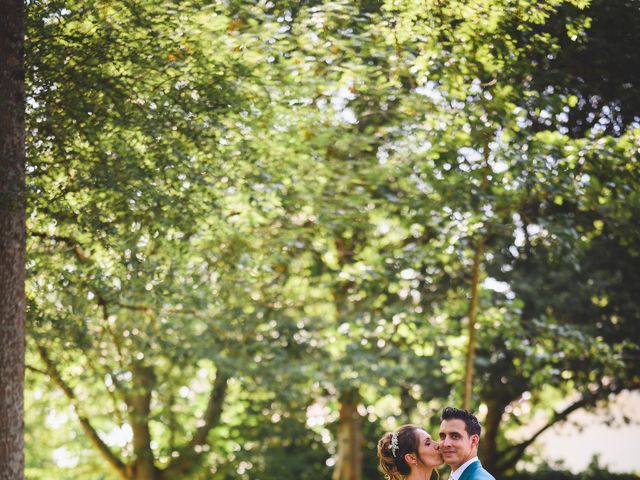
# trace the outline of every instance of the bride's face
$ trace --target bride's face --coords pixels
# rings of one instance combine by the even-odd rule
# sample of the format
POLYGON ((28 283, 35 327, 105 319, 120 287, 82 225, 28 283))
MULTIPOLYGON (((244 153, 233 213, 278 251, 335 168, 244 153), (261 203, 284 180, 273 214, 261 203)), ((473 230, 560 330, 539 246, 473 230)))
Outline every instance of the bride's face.
POLYGON ((423 430, 417 430, 417 434, 419 438, 418 449, 417 453, 423 464, 429 467, 436 467, 442 465, 444 461, 440 451, 439 443, 433 440, 430 435, 423 430))

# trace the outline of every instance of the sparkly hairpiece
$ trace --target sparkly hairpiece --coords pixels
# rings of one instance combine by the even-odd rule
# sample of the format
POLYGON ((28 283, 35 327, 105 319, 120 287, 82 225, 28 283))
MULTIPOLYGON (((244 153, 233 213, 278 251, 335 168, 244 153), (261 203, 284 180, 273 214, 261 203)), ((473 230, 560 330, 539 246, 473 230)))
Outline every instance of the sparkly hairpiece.
POLYGON ((396 456, 396 452, 399 448, 398 441, 398 434, 399 433, 395 432, 392 435, 390 448, 392 452, 393 457, 395 458, 396 456))

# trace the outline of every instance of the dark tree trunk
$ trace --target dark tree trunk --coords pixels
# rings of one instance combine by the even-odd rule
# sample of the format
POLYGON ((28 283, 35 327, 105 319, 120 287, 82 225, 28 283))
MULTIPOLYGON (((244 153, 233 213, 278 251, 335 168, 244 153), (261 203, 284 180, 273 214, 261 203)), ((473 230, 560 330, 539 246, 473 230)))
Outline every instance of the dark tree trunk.
POLYGON ((24 85, 24 5, 22 0, 0 0, 0 480, 19 480, 24 478, 23 427, 24 351, 25 313, 24 281, 25 277, 25 166, 24 85))
POLYGON ((504 409, 504 405, 496 403, 488 404, 488 409, 487 416, 484 422, 484 433, 479 450, 479 455, 483 465, 487 470, 495 475, 498 475, 498 457, 497 444, 498 434, 502 416, 504 409))

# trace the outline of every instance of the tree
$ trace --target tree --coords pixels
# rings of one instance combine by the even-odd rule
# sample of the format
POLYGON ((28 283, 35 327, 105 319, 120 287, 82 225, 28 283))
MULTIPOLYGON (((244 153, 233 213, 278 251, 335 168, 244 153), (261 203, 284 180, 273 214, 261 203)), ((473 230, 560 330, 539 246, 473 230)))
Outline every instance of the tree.
POLYGON ((227 433, 218 437, 226 403, 241 396, 242 385, 268 364, 281 361, 288 355, 261 333, 270 323, 263 306, 251 304, 275 277, 255 262, 257 247, 270 238, 257 232, 264 221, 251 196, 259 192, 249 179, 250 164, 243 161, 239 142, 226 149, 247 115, 262 118, 265 97, 258 94, 259 82, 242 82, 264 58, 256 48, 254 57, 244 58, 237 52, 252 42, 263 46, 261 39, 238 33, 232 10, 219 10, 194 2, 167 10, 153 2, 32 4, 31 5, 29 55, 29 147, 31 156, 42 160, 29 168, 33 195, 30 207, 29 316, 32 327, 30 372, 46 375, 64 393, 87 439, 117 477, 129 479, 164 479, 203 475, 232 453, 235 445, 227 433), (120 431, 125 438, 123 445, 107 441, 107 434, 120 431), (253 360, 259 354, 264 365, 253 360))
POLYGON ((608 2, 601 0, 592 0, 582 11, 571 4, 562 6, 558 15, 551 17, 548 22, 538 28, 557 39, 560 48, 547 59, 535 54, 531 60, 540 67, 537 74, 531 79, 537 91, 554 91, 576 96, 568 113, 567 126, 570 135, 577 138, 584 137, 595 127, 615 137, 620 136, 640 116, 640 105, 632 90, 640 81, 638 69, 634 67, 638 62, 638 51, 632 47, 638 42, 638 32, 633 26, 639 21, 640 11, 633 1, 608 2))
MULTIPOLYGON (((636 185, 636 133, 595 131, 580 139, 566 124, 567 115, 578 103, 575 91, 542 87, 531 79, 558 50, 560 32, 585 30, 589 21, 577 14, 585 2, 494 2, 230 2, 214 6, 195 1, 175 6, 146 2, 30 4, 29 124, 30 180, 34 193, 29 216, 28 309, 33 328, 31 371, 57 383, 85 433, 115 475, 126 478, 314 478, 327 475, 335 459, 334 478, 362 478, 376 461, 362 461, 378 428, 420 418, 429 423, 443 404, 469 402, 474 409, 487 407, 481 455, 497 472, 510 470, 535 438, 515 445, 503 434, 519 421, 524 403, 550 414, 549 391, 582 393, 587 404, 616 389, 633 386, 633 360, 638 342, 630 328, 637 305, 624 285, 634 286, 636 185), (580 278, 569 303, 552 288, 580 278), (593 261, 614 251, 625 259, 608 264, 593 261), (289 470, 282 459, 296 457, 289 470)), ((40 396, 44 382, 29 376, 40 396)))
MULTIPOLYGON (((591 329, 604 321, 577 322, 580 312, 594 301, 577 294, 582 304, 572 303, 575 318, 551 303, 554 295, 533 278, 546 278, 542 268, 518 272, 504 257, 553 259, 551 271, 562 270, 564 279, 580 271, 593 239, 606 243, 601 234, 613 241, 611 246, 632 264, 638 261, 634 247, 601 231, 604 225, 625 225, 637 205, 636 147, 638 133, 631 128, 624 132, 607 120, 588 132, 584 139, 575 140, 575 129, 566 121, 577 101, 575 83, 559 87, 558 70, 554 57, 568 58, 559 49, 561 35, 577 33, 588 38, 589 19, 579 13, 587 4, 569 1, 562 7, 540 4, 523 9, 501 3, 464 5, 453 2, 433 2, 425 9, 409 3, 390 7, 399 17, 397 24, 398 37, 409 39, 419 31, 423 38, 416 57, 428 65, 417 71, 430 80, 429 93, 440 99, 437 111, 425 112, 423 119, 435 118, 430 125, 438 125, 436 136, 426 135, 435 146, 422 155, 436 179, 426 182, 446 199, 445 203, 460 221, 454 230, 460 240, 459 254, 470 271, 477 272, 477 253, 482 253, 482 270, 505 282, 495 287, 504 293, 498 296, 485 287, 478 297, 472 293, 468 308, 457 308, 453 302, 448 310, 452 318, 469 317, 468 329, 473 330, 473 300, 479 301, 478 332, 479 357, 473 361, 473 334, 468 334, 465 400, 475 395, 471 405, 487 407, 487 425, 481 451, 482 459, 499 474, 513 467, 540 432, 518 445, 511 445, 499 434, 503 419, 519 415, 518 402, 541 404, 545 386, 568 387, 583 394, 567 411, 549 414, 550 424, 562 420, 573 409, 587 406, 622 388, 637 388, 637 380, 627 374, 637 356, 637 341, 625 345, 618 336, 610 339, 608 348, 600 345, 605 337, 591 329), (553 334, 563 354, 532 356, 539 341, 549 353, 553 334), (522 252, 521 237, 536 236, 541 249, 522 252), (577 366, 592 365, 589 379, 579 376, 577 366), (605 196, 593 193, 609 182, 605 196), (470 382, 471 370, 480 375, 481 381, 470 382), (628 211, 614 205, 624 197, 628 211), (557 376, 559 372, 575 380, 570 383, 557 376), (542 66, 544 75, 533 73, 542 66), (435 43, 442 48, 434 54, 435 43), (533 314, 532 302, 539 307, 533 314), (533 283, 540 290, 530 291, 533 283)), ((633 310, 625 309, 625 317, 617 316, 613 323, 634 322, 633 310)), ((475 280, 459 294, 466 296, 484 276, 468 275, 475 280)), ((591 297, 607 304, 612 294, 592 293, 591 297)), ((452 322, 450 331, 455 337, 461 332, 452 322)), ((627 226, 624 234, 635 238, 627 226)))
MULTIPOLYGON (((393 349, 394 343, 404 344, 406 332, 398 335, 396 319, 406 318, 407 323, 418 322, 419 312, 412 296, 397 284, 410 284, 413 279, 401 279, 404 248, 410 249, 418 228, 398 218, 404 205, 393 196, 399 189, 393 182, 402 182, 403 166, 393 163, 386 165, 379 161, 380 149, 405 133, 399 128, 408 113, 404 95, 411 87, 403 82, 404 73, 393 59, 397 48, 386 36, 386 27, 380 14, 346 2, 300 11, 292 29, 299 36, 309 35, 313 42, 296 49, 286 42, 284 49, 291 57, 276 55, 278 63, 290 64, 281 82, 288 86, 287 103, 296 107, 288 110, 279 126, 284 132, 277 144, 281 146, 294 139, 298 142, 287 152, 291 158, 312 160, 313 168, 306 164, 284 172, 296 181, 284 191, 282 218, 277 221, 292 243, 286 247, 292 257, 286 267, 296 285, 304 306, 303 317, 314 314, 314 323, 321 325, 315 337, 326 353, 317 369, 317 382, 324 386, 338 411, 334 479, 362 479, 362 403, 367 400, 363 392, 385 390, 379 377, 388 378, 398 366, 381 358, 393 349), (321 76, 321 80, 303 74, 311 69, 321 76), (327 52, 316 48, 321 42, 332 47, 327 52), (309 104, 314 97, 317 105, 309 104)), ((432 335, 426 335, 418 344, 428 343, 432 335)), ((417 358, 410 348, 405 357, 417 358)))
POLYGON ((21 1, 3 1, 0 5, 0 89, 3 93, 0 102, 0 479, 24 479, 23 429, 25 308, 24 278, 25 238, 25 146, 24 101, 24 7, 21 1))
POLYGON ((637 207, 638 174, 636 161, 630 160, 636 156, 637 132, 629 131, 623 138, 584 150, 584 163, 577 172, 566 171, 562 178, 572 177, 581 179, 563 193, 555 189, 543 195, 539 204, 531 204, 517 216, 522 219, 522 236, 516 247, 509 241, 493 266, 489 266, 494 277, 510 284, 518 302, 520 327, 507 333, 506 328, 497 330, 493 346, 486 345, 483 354, 485 362, 480 369, 483 380, 482 396, 490 406, 487 421, 486 459, 499 471, 513 468, 536 438, 557 422, 565 420, 576 409, 593 407, 623 389, 638 389, 640 385, 633 371, 638 355, 638 338, 629 327, 637 321, 637 313, 630 303, 630 297, 637 287, 638 254, 632 244, 636 235, 629 222, 637 207), (503 414, 506 408, 520 423, 528 418, 522 407, 540 402, 550 385, 566 392, 579 392, 575 400, 561 411, 549 411, 548 422, 532 436, 515 445, 510 445, 498 436, 500 424, 509 422, 503 414), (610 197, 602 195, 602 184, 621 186, 618 194, 610 197), (509 345, 510 351, 495 355, 496 344, 509 345))

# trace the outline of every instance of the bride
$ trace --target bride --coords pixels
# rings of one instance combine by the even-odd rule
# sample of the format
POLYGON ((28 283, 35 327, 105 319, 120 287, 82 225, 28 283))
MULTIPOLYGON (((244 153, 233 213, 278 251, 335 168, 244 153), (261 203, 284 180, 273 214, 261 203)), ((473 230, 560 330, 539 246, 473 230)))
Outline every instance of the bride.
MULTIPOLYGON (((434 468, 443 464, 443 458, 440 452, 438 442, 433 440, 429 434, 421 428, 415 425, 408 424, 400 427, 396 432, 386 432, 378 442, 377 451, 379 462, 379 468, 388 480, 430 480, 434 468)), ((436 469, 436 474, 439 475, 436 469)))

